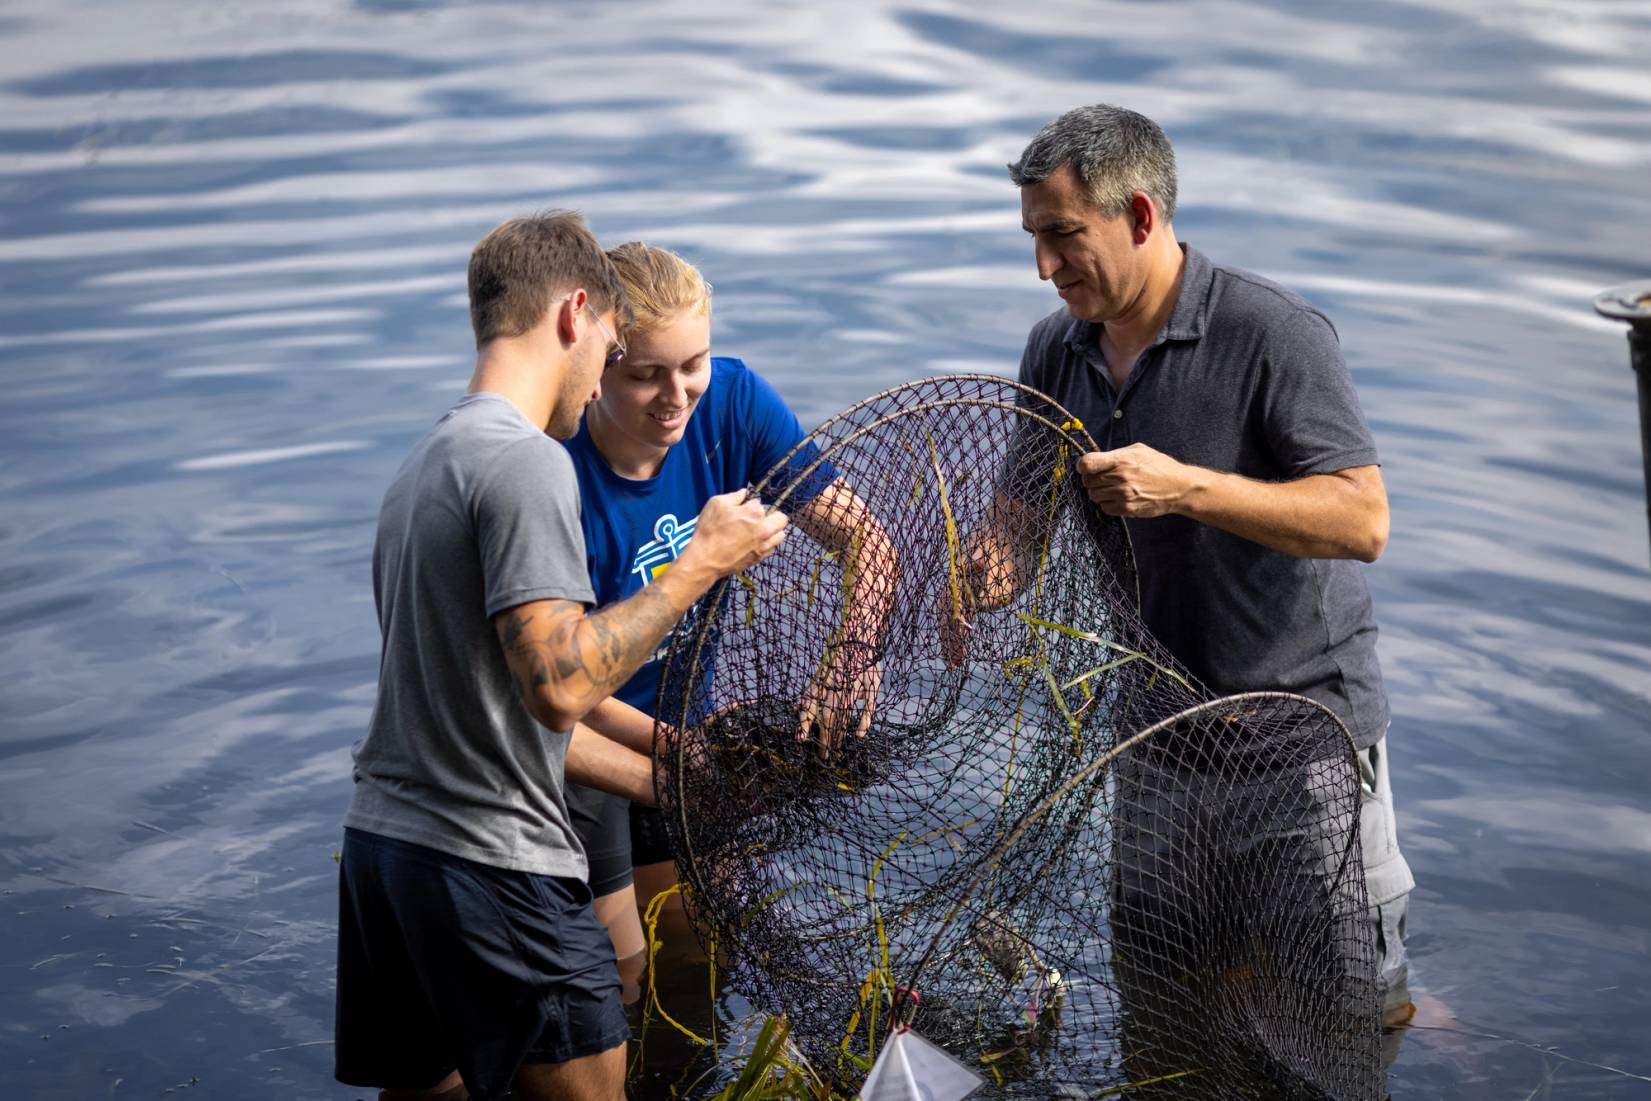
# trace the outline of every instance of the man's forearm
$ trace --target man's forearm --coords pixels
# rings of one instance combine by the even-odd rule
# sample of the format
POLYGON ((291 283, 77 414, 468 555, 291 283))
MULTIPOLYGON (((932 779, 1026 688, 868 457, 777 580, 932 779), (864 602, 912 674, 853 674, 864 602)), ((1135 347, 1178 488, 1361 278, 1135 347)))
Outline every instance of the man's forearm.
POLYGON ((624 684, 654 653, 669 630, 718 577, 714 572, 701 567, 686 554, 655 581, 627 599, 588 615, 575 603, 567 601, 535 602, 507 612, 499 633, 513 672, 523 683, 524 698, 532 700, 536 718, 553 729, 566 729, 624 684))
POLYGON ((1113 451, 1088 453, 1078 459, 1078 470, 1089 496, 1106 514, 1144 521, 1166 515, 1181 515, 1287 554, 1302 557, 1375 560, 1385 547, 1388 534, 1388 505, 1379 467, 1371 464, 1279 482, 1264 482, 1183 463, 1147 445, 1136 443, 1113 451))
POLYGON ((715 576, 680 559, 672 567, 631 597, 585 617, 575 626, 565 661, 569 676, 588 685, 589 704, 581 712, 590 710, 624 684, 651 657, 670 630, 715 581, 715 576))
POLYGON ((941 580, 938 592, 939 643, 942 660, 950 668, 956 668, 967 659, 969 639, 977 611, 1004 607, 1026 583, 1031 572, 1024 545, 1034 533, 1024 523, 1030 515, 1026 507, 999 493, 994 498, 981 524, 962 538, 958 558, 948 560, 949 577, 941 580))
POLYGON ((1373 466, 1277 483, 1259 482, 1237 475, 1196 468, 1192 487, 1171 511, 1287 554, 1302 557, 1375 561, 1385 547, 1388 535, 1388 510, 1379 475, 1373 466))
POLYGON ((1032 506, 999 493, 990 504, 984 524, 963 541, 964 575, 970 587, 966 604, 981 608, 998 608, 1008 603, 1020 591, 1032 583, 1041 557, 1043 539, 1047 532, 1047 524, 1032 506))

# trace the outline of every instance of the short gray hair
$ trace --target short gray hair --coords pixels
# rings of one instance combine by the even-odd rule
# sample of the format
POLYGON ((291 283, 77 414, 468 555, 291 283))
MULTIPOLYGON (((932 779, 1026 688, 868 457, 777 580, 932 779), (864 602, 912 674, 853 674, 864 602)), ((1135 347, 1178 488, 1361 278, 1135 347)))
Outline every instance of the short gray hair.
POLYGON ((1142 114, 1112 105, 1100 104, 1072 109, 1041 129, 1028 145, 1018 161, 1007 166, 1012 181, 1021 188, 1042 182, 1064 165, 1071 165, 1087 192, 1090 203, 1106 215, 1127 213, 1131 195, 1138 190, 1150 196, 1166 221, 1173 218, 1178 194, 1174 153, 1168 138, 1157 124, 1142 114))

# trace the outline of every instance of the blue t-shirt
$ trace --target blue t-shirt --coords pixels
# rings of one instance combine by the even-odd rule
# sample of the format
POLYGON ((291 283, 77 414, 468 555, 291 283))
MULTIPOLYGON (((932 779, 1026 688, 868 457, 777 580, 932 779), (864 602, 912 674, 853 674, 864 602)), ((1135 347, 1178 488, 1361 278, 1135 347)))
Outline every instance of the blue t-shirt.
MULTIPOLYGON (((615 474, 598 451, 584 424, 567 446, 578 477, 588 567, 598 606, 606 606, 632 595, 654 579, 680 555, 691 538, 698 513, 711 496, 750 486, 761 479, 805 437, 799 422, 772 386, 737 358, 712 357, 710 382, 696 405, 681 440, 669 449, 657 475, 636 481, 615 474)), ((669 635, 656 653, 614 696, 651 715, 654 710, 664 654, 671 640, 669 635)), ((787 512, 811 499, 836 476, 824 462, 785 501, 787 512)), ((787 465, 801 473, 819 453, 811 444, 787 465)))

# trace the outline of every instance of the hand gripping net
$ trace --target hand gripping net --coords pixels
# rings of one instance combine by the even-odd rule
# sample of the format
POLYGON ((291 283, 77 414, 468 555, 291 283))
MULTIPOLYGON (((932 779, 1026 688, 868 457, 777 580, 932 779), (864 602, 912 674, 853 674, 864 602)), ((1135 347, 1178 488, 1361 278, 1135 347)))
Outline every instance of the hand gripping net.
MULTIPOLYGON (((1149 635, 1140 618, 1126 527, 1089 505, 1073 464, 1094 445, 1079 423, 1047 397, 995 376, 945 376, 888 390, 827 421, 758 490, 800 521, 802 496, 837 478, 809 507, 861 533, 833 554, 794 524, 782 549, 702 604, 671 645, 656 713, 681 732, 660 759, 655 786, 700 932, 731 984, 762 1010, 784 1016, 817 1072, 849 1086, 861 1079, 894 1023, 907 1024, 978 1070, 1000 1097, 1378 1098, 1375 956, 1359 848, 1360 779, 1349 734, 1332 713, 1305 697, 1266 692, 1214 699, 1149 635), (848 734, 825 759, 799 733, 799 700, 858 684, 876 661, 882 682, 865 736, 848 734)), ((856 703, 839 696, 820 713, 853 729, 856 703)))

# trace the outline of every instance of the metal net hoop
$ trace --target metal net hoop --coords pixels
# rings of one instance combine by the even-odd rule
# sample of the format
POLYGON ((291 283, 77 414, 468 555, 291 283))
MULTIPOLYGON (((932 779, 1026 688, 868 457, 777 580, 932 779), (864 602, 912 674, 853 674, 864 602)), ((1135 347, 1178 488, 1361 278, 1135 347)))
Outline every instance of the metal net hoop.
POLYGON ((1090 1090, 1128 1086, 1140 1096, 1376 1097, 1373 934, 1367 923, 1358 827, 1360 784, 1354 744, 1344 724, 1319 702, 1283 691, 1217 697, 1189 674, 1144 626, 1127 526, 1090 505, 1074 463, 1096 446, 1077 418, 1040 393, 995 375, 946 375, 885 390, 822 423, 752 490, 793 517, 793 532, 777 553, 703 600, 671 639, 655 714, 670 735, 657 760, 655 788, 700 938, 717 957, 720 975, 761 1010, 788 1018, 796 1044, 816 1068, 844 1083, 862 1077, 895 1023, 908 1024, 989 1076, 1000 1096, 1047 1097, 1051 1080, 1090 1090), (864 731, 816 754, 797 703, 841 668, 878 672, 864 731), (819 542, 833 525, 876 538, 819 542), (875 606, 876 632, 849 627, 875 606))

